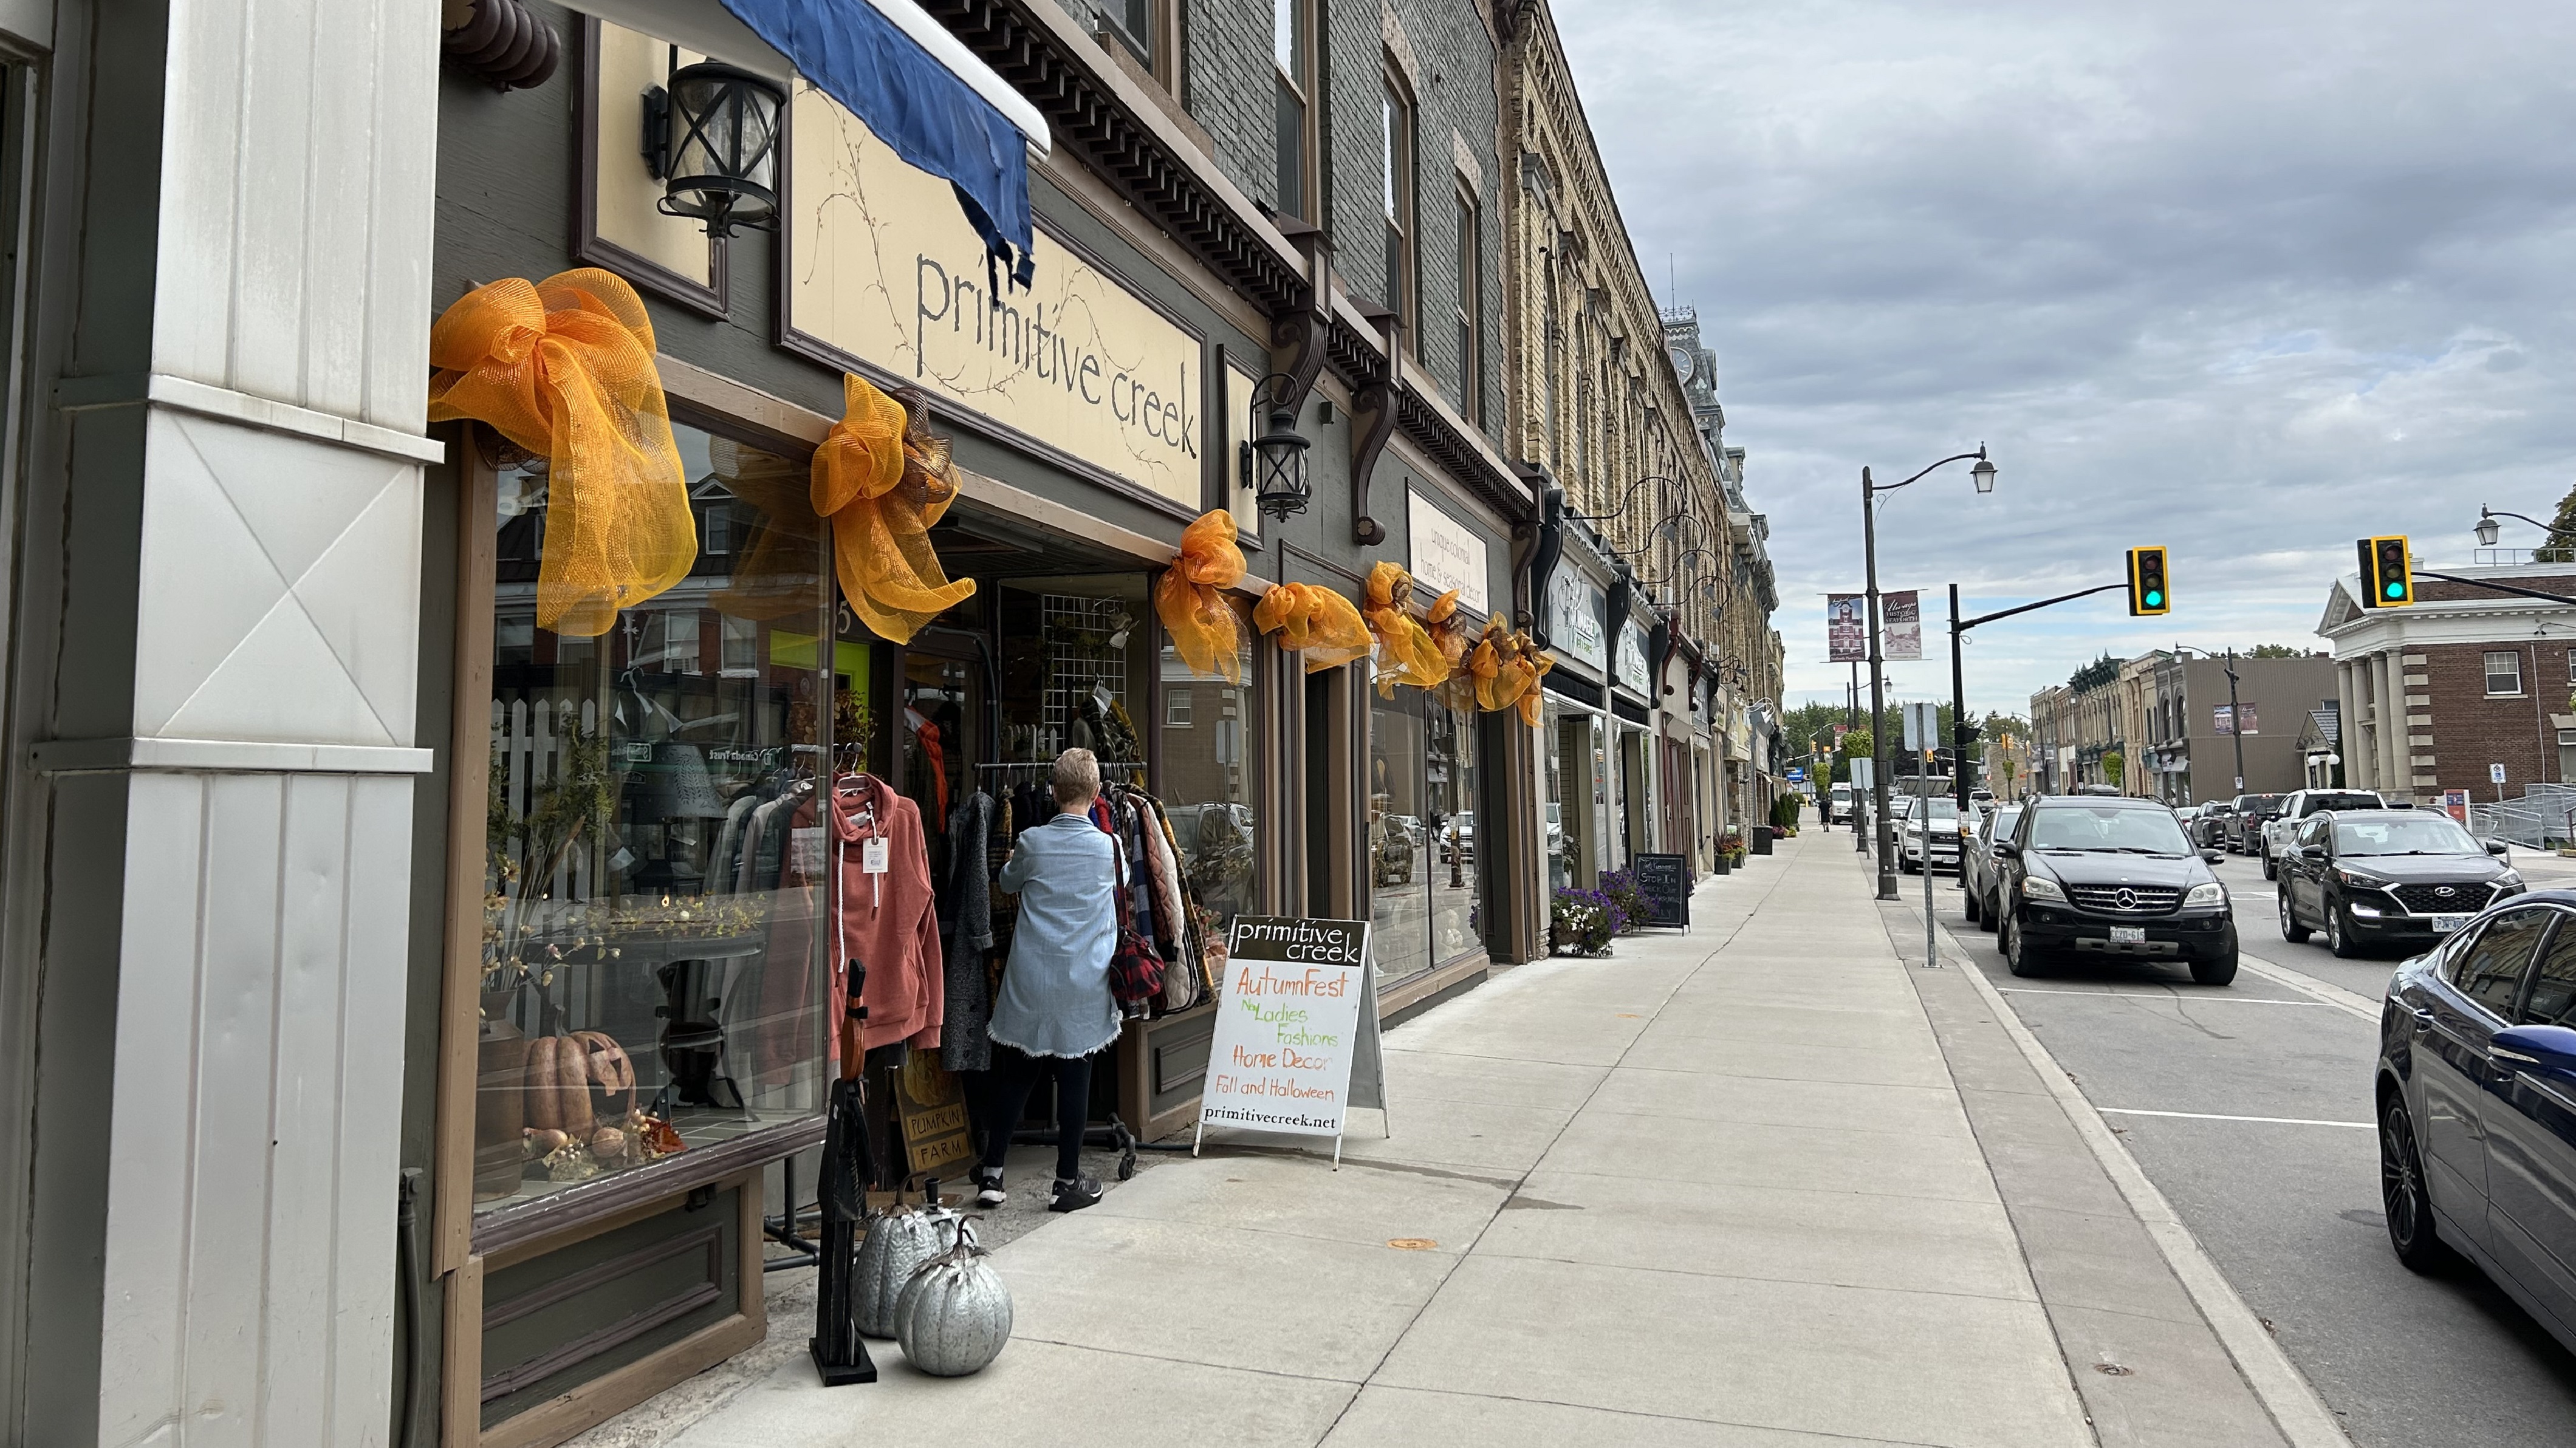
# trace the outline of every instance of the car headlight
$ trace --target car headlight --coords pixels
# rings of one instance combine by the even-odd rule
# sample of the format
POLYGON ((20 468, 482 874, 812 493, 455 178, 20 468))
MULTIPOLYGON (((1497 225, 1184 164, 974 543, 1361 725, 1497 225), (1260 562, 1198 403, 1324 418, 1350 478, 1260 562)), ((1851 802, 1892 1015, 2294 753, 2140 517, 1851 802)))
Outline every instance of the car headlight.
POLYGON ((2348 886, 2367 889, 2381 889, 2388 883, 2381 878, 2367 874, 2339 868, 2335 873, 2338 880, 2348 886))
POLYGON ((2181 903, 2186 906, 2224 905, 2226 897, 2223 885, 2214 881, 2193 886, 2186 893, 2181 903))
POLYGON ((2515 892, 2527 888, 2525 880, 2516 870, 2508 868, 2497 875, 2491 883, 2500 891, 2515 892))
POLYGON ((2063 891, 2056 882, 2036 876, 2026 876, 2022 883, 2022 895, 2028 900, 2052 901, 2063 902, 2066 898, 2063 891))

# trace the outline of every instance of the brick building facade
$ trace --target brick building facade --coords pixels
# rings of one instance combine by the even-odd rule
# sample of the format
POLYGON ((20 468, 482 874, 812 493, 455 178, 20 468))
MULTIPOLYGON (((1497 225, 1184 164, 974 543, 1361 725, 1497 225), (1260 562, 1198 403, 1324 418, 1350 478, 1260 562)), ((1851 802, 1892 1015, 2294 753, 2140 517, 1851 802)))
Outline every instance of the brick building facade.
MULTIPOLYGON (((2331 590, 2318 632, 2332 642, 2342 709, 2341 741, 2347 783, 2428 804, 2448 790, 2466 790, 2477 801, 2497 798, 2492 766, 2503 765, 2506 797, 2518 796, 2528 784, 2568 784, 2576 753, 2576 717, 2570 717, 2570 690, 2576 686, 2576 607, 2437 580, 2419 580, 2412 608, 2373 610, 2362 607, 2357 575, 2345 574, 2331 590)), ((2576 594, 2576 570, 2563 563, 2455 568, 2461 576, 2576 594)))

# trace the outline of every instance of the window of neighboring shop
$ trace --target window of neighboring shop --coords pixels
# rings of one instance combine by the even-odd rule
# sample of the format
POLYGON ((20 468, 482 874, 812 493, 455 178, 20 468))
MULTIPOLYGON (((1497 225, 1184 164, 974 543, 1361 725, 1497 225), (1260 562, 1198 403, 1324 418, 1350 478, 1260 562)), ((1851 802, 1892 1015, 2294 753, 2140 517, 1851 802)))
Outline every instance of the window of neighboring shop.
POLYGON ((1481 308, 1481 257, 1479 211, 1474 194, 1462 177, 1456 194, 1457 238, 1455 317, 1458 358, 1458 394, 1461 417, 1473 424, 1482 419, 1483 380, 1479 340, 1481 308))
POLYGON ((1481 943, 1475 717, 1442 706, 1423 690, 1398 687, 1391 698, 1371 694, 1369 785, 1366 838, 1372 894, 1373 942, 1382 983, 1397 982, 1473 952, 1481 943))
POLYGON ((1317 210, 1312 203, 1313 114, 1311 77, 1313 46, 1312 7, 1316 0, 1274 0, 1274 57, 1277 89, 1275 107, 1277 169, 1275 203, 1281 212, 1311 219, 1317 210))
POLYGON ((1116 38, 1158 84, 1177 95, 1179 48, 1172 0, 1100 0, 1093 8, 1103 31, 1116 38))
POLYGON ((1239 685, 1192 676, 1169 645, 1162 650, 1162 688, 1167 705, 1165 727, 1159 743, 1163 795, 1186 872, 1213 927, 1221 929, 1231 915, 1256 913, 1257 839, 1253 809, 1256 779, 1252 638, 1246 606, 1232 604, 1245 618, 1239 685))
POLYGON ((500 470, 495 481, 494 633, 480 954, 473 1196, 478 1212, 508 1207, 821 1113, 829 1075, 828 982, 815 941, 813 782, 863 723, 864 659, 836 682, 818 646, 832 624, 828 535, 807 504, 806 464, 687 426, 676 427, 703 544, 689 575, 591 638, 555 634, 536 623, 549 483, 541 462, 500 470), (724 517, 732 546, 722 553, 703 548, 709 514, 724 517))
POLYGON ((2517 651, 2488 651, 2484 653, 2485 691, 2488 696, 2517 696, 2522 693, 2521 656, 2517 651))
POLYGON ((1415 167, 1416 125, 1412 99, 1391 60, 1385 71, 1382 94, 1382 167, 1385 246, 1386 306, 1398 316, 1408 340, 1418 332, 1415 238, 1415 167))

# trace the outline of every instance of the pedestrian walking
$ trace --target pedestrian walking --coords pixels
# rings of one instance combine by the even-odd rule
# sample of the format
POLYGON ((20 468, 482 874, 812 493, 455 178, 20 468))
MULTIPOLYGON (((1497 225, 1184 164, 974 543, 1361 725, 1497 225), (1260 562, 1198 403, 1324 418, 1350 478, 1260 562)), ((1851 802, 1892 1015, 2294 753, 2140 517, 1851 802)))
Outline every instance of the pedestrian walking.
POLYGON ((1057 1162, 1049 1211, 1070 1212, 1095 1204, 1103 1194, 1099 1180, 1081 1175, 1079 1155, 1088 1116, 1091 1057, 1116 1041, 1121 1019, 1107 979, 1116 941, 1113 882, 1118 865, 1113 839, 1094 823, 1089 812, 1102 787, 1098 763, 1091 750, 1074 747, 1055 760, 1050 786, 1059 814, 1020 835, 998 878, 1000 889, 1018 895, 1018 920, 989 1028, 994 1047, 982 1160, 975 1172, 978 1206, 997 1207, 1007 1201, 1003 1169, 1012 1134, 1038 1081, 1052 1076, 1057 1092, 1057 1162))

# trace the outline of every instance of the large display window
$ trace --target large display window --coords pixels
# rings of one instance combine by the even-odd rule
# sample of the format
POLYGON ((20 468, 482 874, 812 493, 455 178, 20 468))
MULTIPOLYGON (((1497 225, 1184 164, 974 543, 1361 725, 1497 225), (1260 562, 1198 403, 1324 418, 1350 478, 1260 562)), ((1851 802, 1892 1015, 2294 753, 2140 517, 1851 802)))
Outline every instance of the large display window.
POLYGON ((1390 696, 1371 691, 1366 861, 1370 879, 1373 942, 1382 984, 1397 983, 1482 948, 1477 836, 1477 729, 1474 715, 1449 709, 1423 690, 1399 687, 1390 696))
POLYGON ((1257 833, 1253 807, 1258 729, 1254 702, 1251 609, 1239 600, 1229 600, 1243 620, 1237 683, 1193 676, 1169 644, 1162 646, 1158 732, 1162 784, 1183 864, 1212 923, 1221 928, 1233 915, 1256 913, 1257 833))
POLYGON ((698 560, 682 582, 618 616, 595 638, 556 634, 538 625, 537 584, 550 510, 543 459, 503 458, 494 491, 492 655, 474 1126, 474 1209, 489 1213, 821 1113, 830 1068, 826 1022, 829 984, 815 930, 823 842, 813 806, 815 781, 867 736, 865 651, 822 648, 834 631, 828 529, 809 509, 806 463, 691 427, 675 426, 698 535, 698 560))

